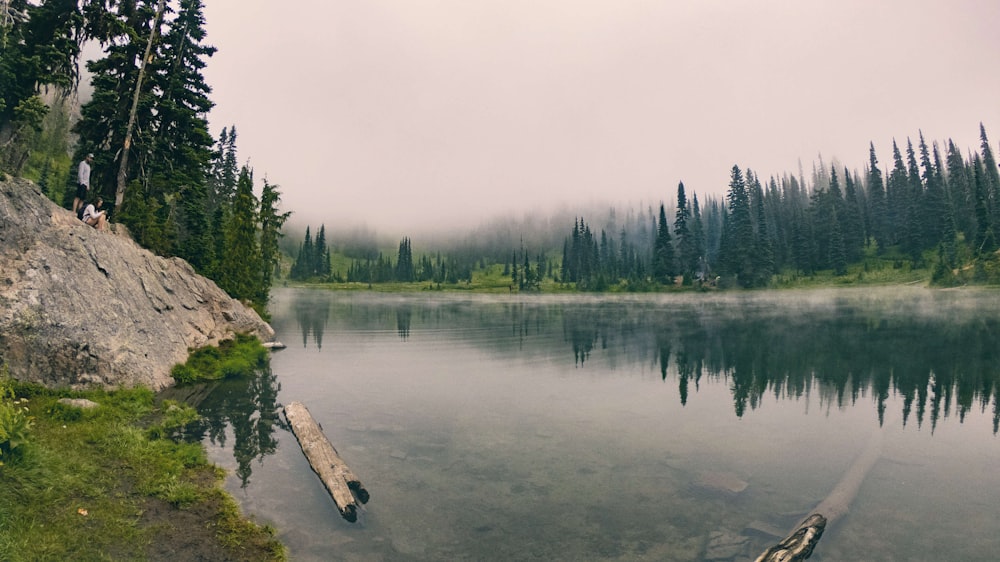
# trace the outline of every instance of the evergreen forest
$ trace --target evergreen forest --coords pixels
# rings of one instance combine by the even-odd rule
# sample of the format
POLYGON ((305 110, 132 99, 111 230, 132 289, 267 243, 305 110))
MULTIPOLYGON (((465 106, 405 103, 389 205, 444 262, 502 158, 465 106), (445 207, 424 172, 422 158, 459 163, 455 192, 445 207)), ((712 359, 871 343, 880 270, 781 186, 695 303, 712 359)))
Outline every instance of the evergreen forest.
POLYGON ((612 207, 589 223, 582 215, 564 221, 558 234, 527 225, 491 224, 449 244, 432 243, 415 255, 410 237, 403 237, 396 254, 348 242, 343 245, 342 267, 332 267, 331 253, 338 253, 322 225, 314 239, 308 230, 298 248, 285 249, 296 258, 291 279, 346 283, 387 283, 472 284, 475 275, 511 290, 647 291, 689 287, 708 288, 785 286, 820 276, 840 284, 907 278, 898 272, 926 272, 931 285, 1000 284, 1000 259, 995 231, 1000 219, 1000 172, 985 129, 980 123, 980 146, 966 155, 953 141, 928 143, 920 132, 916 145, 908 137, 903 148, 893 141, 888 165, 881 164, 873 144, 868 146, 868 163, 862 172, 819 161, 808 180, 802 172, 762 178, 751 169, 733 165, 724 199, 688 193, 682 181, 668 204, 624 211, 612 207))
POLYGON ((237 126, 225 127, 217 140, 210 135, 207 114, 214 105, 202 72, 216 49, 206 43, 202 0, 133 0, 110 2, 103 0, 4 0, 0 5, 0 171, 34 180, 49 198, 69 209, 77 184, 77 163, 93 153, 90 199, 103 198, 112 221, 125 226, 138 243, 160 255, 183 257, 200 273, 216 281, 226 292, 264 312, 279 256, 281 230, 290 213, 280 211, 280 189, 265 178, 257 189, 253 169, 237 158, 237 126), (94 90, 88 102, 78 105, 81 49, 90 42, 101 46, 102 56, 85 64, 94 90))

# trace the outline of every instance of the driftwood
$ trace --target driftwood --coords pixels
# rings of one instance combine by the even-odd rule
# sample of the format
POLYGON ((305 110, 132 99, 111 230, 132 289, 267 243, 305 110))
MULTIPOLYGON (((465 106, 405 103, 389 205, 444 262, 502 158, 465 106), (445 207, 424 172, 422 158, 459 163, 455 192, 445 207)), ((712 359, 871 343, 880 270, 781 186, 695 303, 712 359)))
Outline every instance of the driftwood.
POLYGON ((343 517, 352 522, 357 521, 358 501, 363 504, 369 500, 369 493, 342 459, 323 433, 321 428, 303 404, 299 402, 292 402, 284 407, 284 413, 309 463, 329 492, 343 517))
POLYGON ((813 514, 808 517, 786 538, 776 545, 769 548, 757 558, 755 562, 796 562, 808 559, 823 533, 827 524, 827 519, 820 514, 813 514))
POLYGON ((757 558, 755 562, 793 562, 808 559, 827 526, 830 526, 848 512, 850 506, 857 495, 861 485, 869 472, 881 456, 883 441, 882 430, 876 430, 869 439, 865 449, 854 461, 831 492, 812 510, 808 516, 797 524, 788 537, 766 551, 757 558))

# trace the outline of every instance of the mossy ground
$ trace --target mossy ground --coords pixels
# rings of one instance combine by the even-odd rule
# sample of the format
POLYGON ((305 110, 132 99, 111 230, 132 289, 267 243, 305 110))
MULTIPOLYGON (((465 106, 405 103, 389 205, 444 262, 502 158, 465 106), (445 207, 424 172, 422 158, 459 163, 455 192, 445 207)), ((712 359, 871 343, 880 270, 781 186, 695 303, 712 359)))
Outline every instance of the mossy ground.
POLYGON ((88 560, 228 560, 239 561, 284 560, 284 547, 274 539, 272 530, 242 518, 235 501, 218 487, 222 474, 208 462, 201 444, 172 440, 173 431, 193 415, 191 408, 169 403, 157 404, 152 392, 145 390, 62 392, 13 384, 15 400, 26 407, 33 421, 26 441, 3 459, 0 478, 0 561, 88 560), (84 397, 100 405, 88 411, 57 403, 59 397, 84 397))

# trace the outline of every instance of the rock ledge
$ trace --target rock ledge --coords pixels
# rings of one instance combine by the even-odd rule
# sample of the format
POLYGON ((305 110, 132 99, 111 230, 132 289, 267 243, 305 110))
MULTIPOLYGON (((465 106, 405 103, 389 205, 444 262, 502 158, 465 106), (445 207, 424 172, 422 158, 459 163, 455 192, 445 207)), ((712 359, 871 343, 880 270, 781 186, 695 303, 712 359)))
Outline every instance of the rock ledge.
POLYGON ((216 344, 238 332, 250 332, 267 342, 274 339, 274 331, 252 309, 231 298, 212 281, 195 273, 187 262, 178 258, 161 258, 138 246, 121 227, 111 232, 99 232, 78 220, 73 213, 52 203, 29 180, 0 181, 0 361, 15 379, 39 383, 51 387, 125 387, 144 386, 159 390, 174 383, 168 372, 174 364, 185 361, 190 348, 216 344))

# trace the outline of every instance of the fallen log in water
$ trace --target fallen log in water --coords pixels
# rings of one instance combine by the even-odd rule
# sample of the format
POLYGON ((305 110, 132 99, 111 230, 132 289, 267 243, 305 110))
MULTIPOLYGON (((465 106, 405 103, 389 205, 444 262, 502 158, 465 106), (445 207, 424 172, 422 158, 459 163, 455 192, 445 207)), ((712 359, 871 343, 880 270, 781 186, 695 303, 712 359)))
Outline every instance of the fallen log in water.
POLYGON ((369 500, 369 494, 358 479, 338 454, 306 407, 301 402, 292 402, 284 407, 286 418, 300 444, 303 451, 312 468, 317 474, 331 495, 343 517, 352 522, 357 520, 358 500, 363 504, 369 500))
POLYGON ((869 439, 865 449, 855 460, 831 492, 812 510, 808 516, 797 524, 788 537, 759 556, 755 562, 793 562, 807 559, 827 526, 831 526, 837 520, 847 513, 868 473, 882 455, 883 437, 881 428, 876 430, 869 439))
POLYGON ((757 558, 755 562, 798 562, 809 558, 827 526, 827 519, 820 514, 813 514, 808 517, 786 538, 776 545, 769 548, 757 558))

